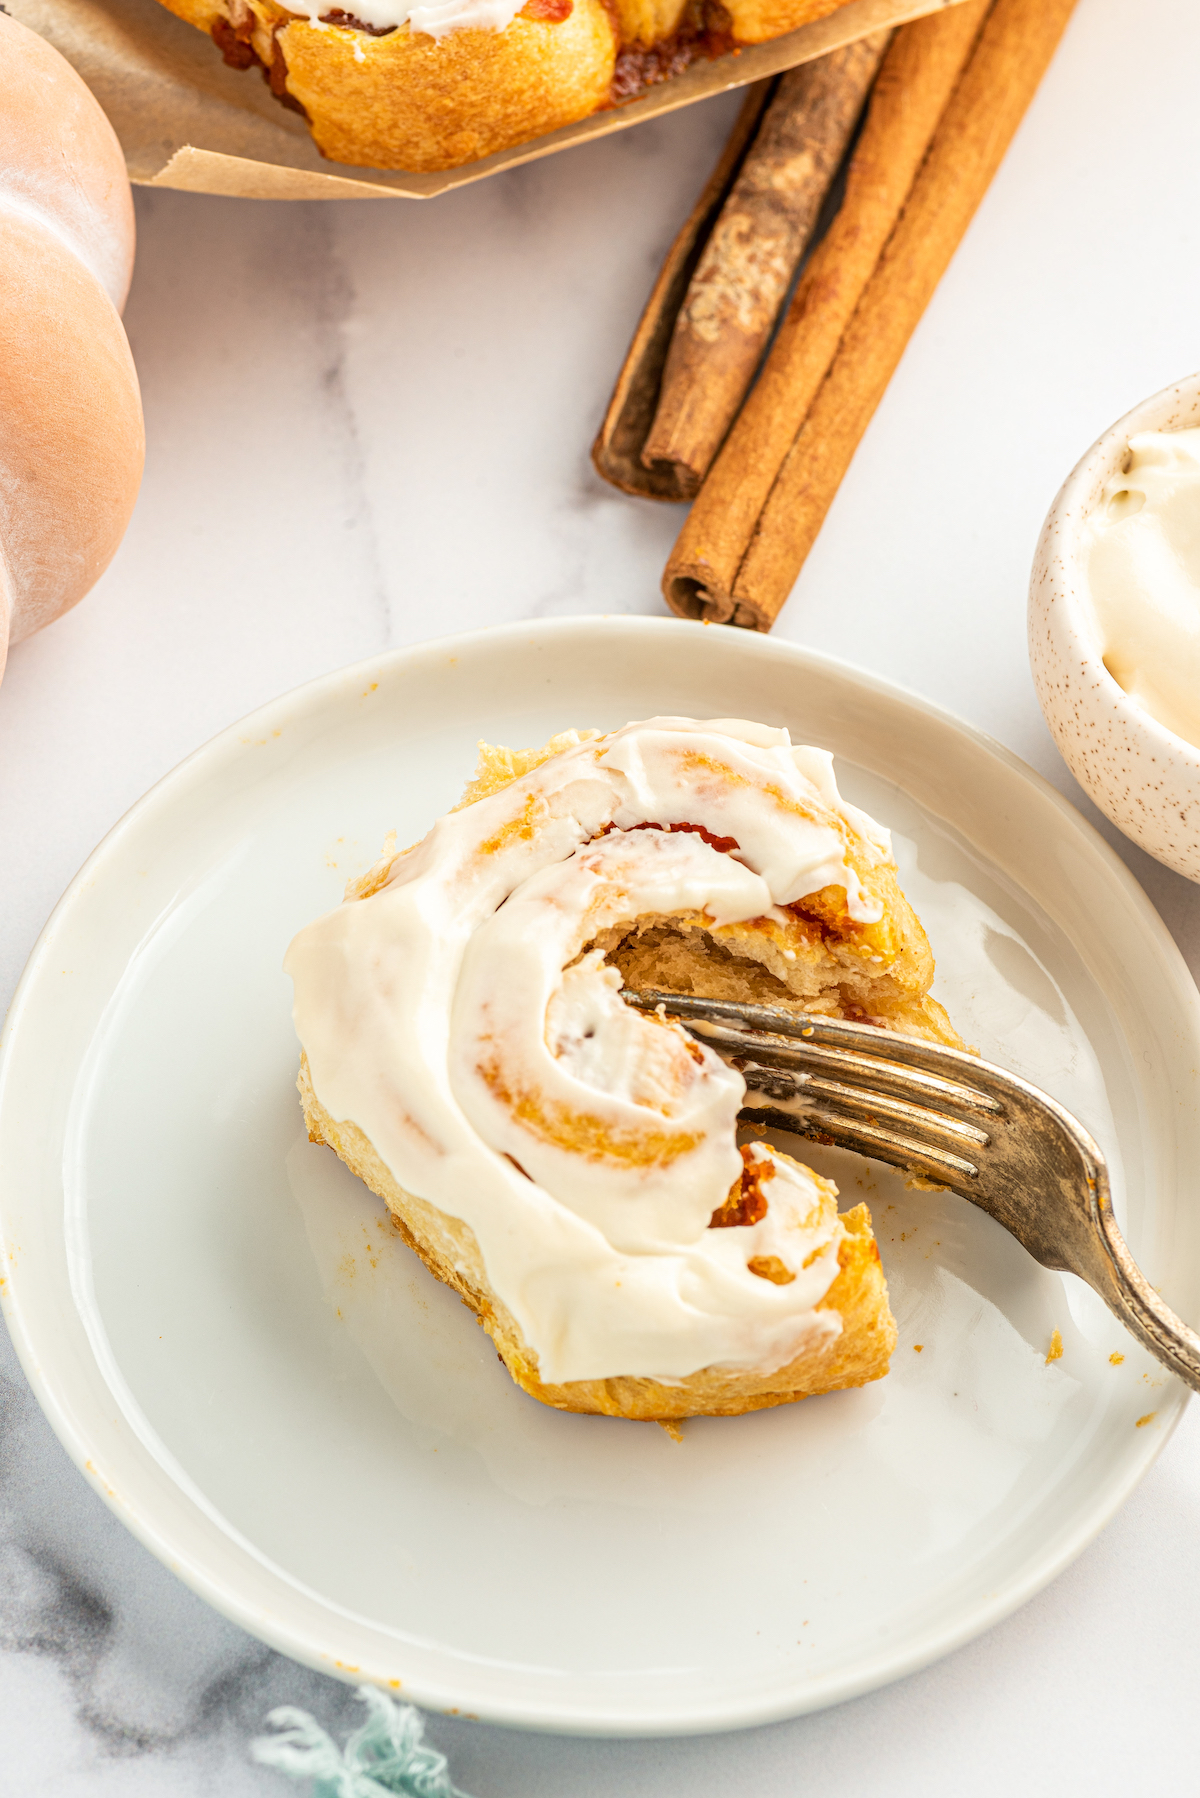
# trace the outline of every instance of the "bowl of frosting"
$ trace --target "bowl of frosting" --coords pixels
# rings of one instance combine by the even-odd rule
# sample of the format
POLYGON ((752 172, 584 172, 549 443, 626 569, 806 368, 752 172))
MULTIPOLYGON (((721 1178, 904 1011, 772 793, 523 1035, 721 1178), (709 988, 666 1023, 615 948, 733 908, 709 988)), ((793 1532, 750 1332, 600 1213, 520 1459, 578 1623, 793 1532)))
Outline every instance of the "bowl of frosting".
POLYGON ((1161 862, 1200 882, 1200 373, 1151 396, 1114 425, 1092 446, 1066 480, 1044 523, 1033 567, 1029 607, 1030 658, 1039 701, 1061 752, 1077 779, 1116 826, 1161 862))

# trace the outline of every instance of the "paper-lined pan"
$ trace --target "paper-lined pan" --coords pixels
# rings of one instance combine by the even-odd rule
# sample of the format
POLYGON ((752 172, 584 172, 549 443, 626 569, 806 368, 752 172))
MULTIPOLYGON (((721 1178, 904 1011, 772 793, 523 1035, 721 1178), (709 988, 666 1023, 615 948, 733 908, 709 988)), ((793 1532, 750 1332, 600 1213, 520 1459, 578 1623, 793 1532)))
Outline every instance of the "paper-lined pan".
POLYGON ((774 41, 699 63, 631 102, 457 169, 430 173, 364 170, 330 163, 314 147, 304 120, 280 106, 254 71, 242 73, 225 67, 211 40, 152 0, 6 0, 6 11, 55 45, 86 81, 109 116, 124 149, 131 179, 140 184, 249 198, 298 199, 386 197, 425 198, 705 98, 771 76, 871 32, 935 11, 957 0, 850 0, 833 14, 774 41))

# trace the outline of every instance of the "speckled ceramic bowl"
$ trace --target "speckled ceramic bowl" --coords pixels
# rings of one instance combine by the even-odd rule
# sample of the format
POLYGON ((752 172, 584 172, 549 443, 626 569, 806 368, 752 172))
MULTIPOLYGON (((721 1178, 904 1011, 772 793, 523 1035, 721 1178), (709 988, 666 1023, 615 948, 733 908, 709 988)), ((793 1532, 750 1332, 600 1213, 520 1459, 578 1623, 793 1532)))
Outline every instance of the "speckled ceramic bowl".
POLYGON ((1139 431, 1179 429, 1200 424, 1200 376, 1197 372, 1147 399, 1118 421, 1090 448, 1064 483, 1043 526, 1032 570, 1028 622, 1031 665, 1039 700, 1059 748, 1079 782, 1118 828, 1161 862, 1200 882, 1200 750, 1155 720, 1120 687, 1107 670, 1091 630, 1084 599, 1083 526, 1107 482, 1123 465, 1131 435, 1139 431))

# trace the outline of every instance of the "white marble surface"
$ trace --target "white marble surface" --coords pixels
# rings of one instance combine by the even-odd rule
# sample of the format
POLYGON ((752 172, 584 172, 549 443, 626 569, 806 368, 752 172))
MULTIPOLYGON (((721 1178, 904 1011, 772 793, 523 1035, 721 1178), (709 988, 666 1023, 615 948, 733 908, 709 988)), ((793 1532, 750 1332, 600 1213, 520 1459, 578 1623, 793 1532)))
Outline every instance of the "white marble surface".
MULTIPOLYGON (((428 203, 252 204, 164 193, 139 195, 140 253, 127 321, 143 384, 150 446, 145 485, 130 535, 100 587, 76 613, 14 652, 0 698, 0 988, 6 1001, 44 918, 85 853, 151 782, 219 728, 293 683, 382 648, 511 617, 659 609, 658 576, 681 514, 617 495, 593 477, 586 449, 656 263, 714 155, 736 104, 727 98, 428 203)), ((1098 432, 1139 398, 1200 364, 1198 12, 1193 0, 1082 0, 1057 61, 873 423, 778 631, 900 679, 994 733, 1084 806, 1038 713, 1023 646, 1026 579, 1039 524, 1060 479, 1098 432)), ((1192 1411, 1124 1512, 1059 1581, 1005 1625, 927 1672, 833 1712, 739 1736, 656 1743, 603 1743, 528 1736, 436 1718, 430 1726, 463 1788, 480 1798, 838 1793, 1066 1795, 1195 1788, 1195 1693, 1200 1672, 1200 1419, 1192 1411)), ((347 1689, 278 1658, 211 1612, 143 1551, 94 1497, 48 1432, 5 1340, 0 1347, 0 1789, 16 1798, 281 1793, 291 1788, 246 1760, 245 1743, 273 1702, 301 1702, 335 1726, 354 1708, 347 1689)), ((1200 972, 1200 892, 1109 833, 1200 972)))

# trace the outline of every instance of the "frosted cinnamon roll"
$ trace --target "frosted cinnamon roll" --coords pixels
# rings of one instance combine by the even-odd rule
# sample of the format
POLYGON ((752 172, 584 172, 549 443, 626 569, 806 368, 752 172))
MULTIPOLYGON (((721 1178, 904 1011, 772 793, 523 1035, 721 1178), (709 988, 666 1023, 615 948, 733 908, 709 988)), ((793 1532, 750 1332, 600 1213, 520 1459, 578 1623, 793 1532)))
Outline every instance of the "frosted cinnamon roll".
POLYGON ((658 718, 607 734, 567 732, 536 753, 483 749, 479 773, 460 805, 411 849, 387 856, 349 889, 342 907, 301 931, 287 952, 302 1054, 300 1088, 310 1137, 327 1144, 382 1197, 421 1259, 475 1308, 513 1377, 534 1396, 562 1409, 655 1419, 739 1412, 877 1378, 885 1373, 896 1335, 866 1207, 838 1216, 835 1187, 766 1142, 738 1143, 743 1077, 667 1018, 632 1010, 620 996, 623 984, 785 1003, 959 1042, 928 990, 934 968, 926 939, 897 885, 887 832, 840 798, 828 754, 791 745, 786 732, 740 721, 658 718))

